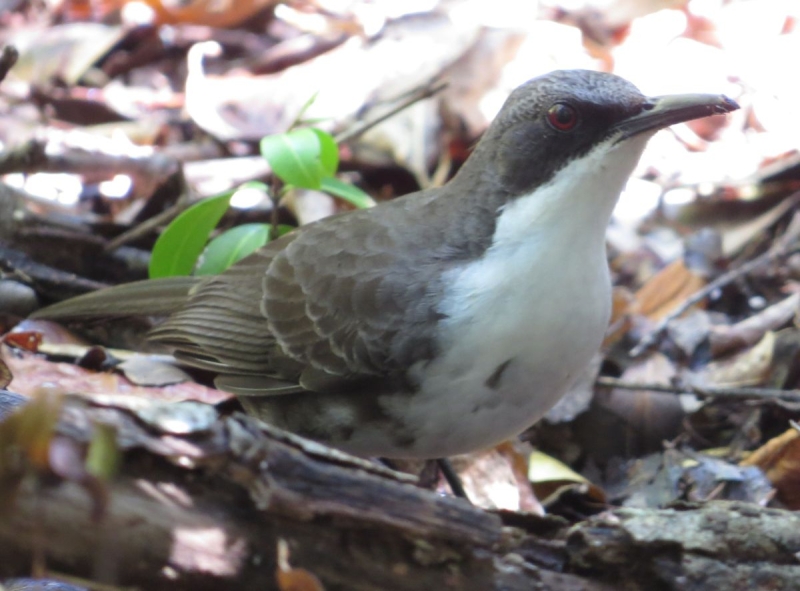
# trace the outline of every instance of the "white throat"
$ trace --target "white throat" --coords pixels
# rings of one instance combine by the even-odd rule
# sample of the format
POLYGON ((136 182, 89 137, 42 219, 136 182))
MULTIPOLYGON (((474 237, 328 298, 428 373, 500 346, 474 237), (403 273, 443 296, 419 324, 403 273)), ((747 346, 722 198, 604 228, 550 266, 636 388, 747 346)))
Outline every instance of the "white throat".
POLYGON ((548 411, 583 371, 599 348, 608 323, 610 311, 610 286, 605 250, 605 230, 616 201, 643 150, 650 133, 616 145, 604 144, 560 170, 548 184, 507 204, 499 215, 492 244, 481 258, 450 271, 440 311, 447 316, 442 322, 441 356, 426 367, 416 368, 422 384, 420 398, 431 403, 414 405, 412 424, 421 426, 416 436, 419 455, 424 455, 426 445, 442 457, 482 446, 489 446, 520 433, 548 411), (463 423, 451 433, 441 433, 443 413, 463 423))
MULTIPOLYGON (((533 307, 531 297, 545 286, 551 286, 556 292, 565 279, 587 280, 600 268, 607 270, 605 251, 605 232, 613 209, 651 134, 643 134, 619 144, 601 144, 582 158, 573 161, 556 173, 551 181, 528 195, 521 196, 504 206, 498 218, 491 246, 481 258, 452 271, 452 288, 445 298, 447 309, 443 310, 455 324, 491 311, 486 307, 502 301, 510 303, 515 294, 528 293, 523 299, 515 301, 520 310, 533 307)), ((561 302, 565 313, 569 311, 569 301, 561 302)))
MULTIPOLYGON (((522 196, 506 205, 499 216, 491 250, 508 252, 520 249, 530 250, 533 244, 555 254, 557 245, 565 247, 565 257, 572 251, 587 249, 604 253, 605 232, 613 209, 651 134, 637 136, 620 144, 602 143, 581 159, 575 160, 556 173, 552 180, 529 195, 522 196)), ((487 252, 486 260, 500 253, 487 252)))

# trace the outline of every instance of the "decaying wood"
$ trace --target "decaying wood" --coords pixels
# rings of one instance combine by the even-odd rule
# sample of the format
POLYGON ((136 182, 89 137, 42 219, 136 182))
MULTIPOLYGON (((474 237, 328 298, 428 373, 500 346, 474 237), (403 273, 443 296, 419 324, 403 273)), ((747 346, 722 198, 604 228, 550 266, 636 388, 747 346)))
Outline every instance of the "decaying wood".
POLYGON ((739 503, 712 503, 661 510, 618 509, 572 526, 562 519, 485 512, 455 498, 440 496, 413 485, 411 478, 280 432, 242 415, 223 417, 197 403, 173 404, 166 415, 68 397, 62 411, 58 437, 74 447, 86 445, 96 424, 113 425, 124 460, 117 476, 106 485, 110 502, 99 520, 91 519, 98 507, 85 488, 73 482, 48 482, 40 477, 25 480, 12 508, 0 517, 0 577, 28 576, 35 563, 49 570, 140 589, 276 589, 277 548, 282 539, 288 545, 290 567, 311 572, 328 591, 557 589, 561 590, 664 589, 793 589, 800 580, 800 519, 794 513, 739 503))

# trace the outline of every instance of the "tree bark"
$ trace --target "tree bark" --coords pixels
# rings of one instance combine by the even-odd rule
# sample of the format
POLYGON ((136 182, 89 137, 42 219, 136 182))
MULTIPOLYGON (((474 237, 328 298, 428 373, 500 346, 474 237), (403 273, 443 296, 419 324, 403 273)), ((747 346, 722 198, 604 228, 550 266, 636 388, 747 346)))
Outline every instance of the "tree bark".
POLYGON ((419 489, 410 477, 278 431, 244 415, 218 417, 210 407, 194 403, 162 404, 162 413, 69 397, 64 400, 52 449, 85 449, 97 424, 113 426, 123 462, 116 476, 99 486, 84 478, 56 477, 31 468, 20 483, 13 504, 0 509, 0 578, 59 572, 92 580, 145 589, 274 589, 288 591, 275 577, 288 568, 277 561, 278 546, 286 544, 290 569, 314 576, 326 591, 513 590, 546 589, 594 591, 620 589, 800 589, 800 520, 793 513, 738 503, 715 502, 660 510, 618 509, 574 525, 559 518, 482 511, 462 500, 419 489))

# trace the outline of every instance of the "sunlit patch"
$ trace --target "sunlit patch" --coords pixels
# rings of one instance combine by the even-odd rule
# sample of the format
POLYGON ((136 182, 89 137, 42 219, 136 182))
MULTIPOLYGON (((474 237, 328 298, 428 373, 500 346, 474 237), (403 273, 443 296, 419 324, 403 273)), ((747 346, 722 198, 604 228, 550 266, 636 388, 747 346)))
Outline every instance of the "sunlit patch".
POLYGON ((226 532, 219 527, 194 528, 178 527, 173 530, 173 540, 170 563, 188 572, 203 572, 219 576, 231 576, 238 573, 246 556, 246 542, 242 539, 231 540, 226 532))
POLYGON ((688 7, 692 14, 698 16, 709 19, 717 17, 719 12, 721 9, 723 4, 722 0, 692 0, 691 5, 688 7))
POLYGON ((708 182, 703 182, 698 184, 695 188, 697 195, 702 196, 708 196, 712 195, 715 189, 714 183, 708 182))
POLYGON ((230 203, 231 206, 239 209, 246 209, 254 207, 264 201, 267 197, 266 193, 258 187, 247 186, 238 190, 232 195, 230 203))
POLYGON ((681 206, 689 204, 696 200, 697 194, 696 190, 691 188, 686 187, 684 188, 678 188, 667 191, 663 198, 664 205, 670 207, 681 206))
POLYGON ((187 508, 193 506, 193 501, 190 495, 179 487, 171 483, 155 483, 142 479, 137 479, 135 485, 148 496, 157 500, 162 504, 176 509, 182 507, 187 508))
POLYGON ((13 188, 21 190, 25 189, 26 175, 22 173, 11 173, 3 176, 3 182, 7 185, 13 188))
POLYGON ((740 199, 746 201, 752 201, 756 200, 762 196, 762 192, 759 186, 752 184, 740 186, 738 190, 738 194, 740 199))
POLYGON ((327 18, 321 14, 300 11, 290 6, 281 3, 276 6, 274 10, 275 17, 288 23, 306 32, 324 33, 328 26, 327 18))
POLYGON ((147 25, 153 23, 155 19, 155 11, 149 6, 143 2, 137 1, 127 2, 123 5, 121 12, 121 21, 127 25, 147 25))
POLYGON ((39 197, 66 205, 72 205, 78 202, 83 189, 83 185, 80 176, 66 173, 36 173, 28 176, 24 184, 24 190, 31 194, 39 197))
POLYGON ((108 198, 122 198, 127 196, 132 188, 133 182, 130 176, 123 174, 117 174, 110 180, 99 183, 98 188, 99 192, 104 196, 108 198))
POLYGON ((617 221, 628 225, 637 224, 653 212, 658 206, 661 195, 661 187, 656 183, 635 178, 631 178, 622 192, 613 213, 613 218, 617 221))
POLYGON ((515 511, 519 510, 520 504, 520 492, 518 487, 513 484, 505 482, 494 482, 487 485, 485 489, 486 494, 490 498, 497 509, 515 511))
POLYGON ((748 301, 749 306, 754 310, 760 310, 766 307, 768 302, 763 296, 759 295, 754 295, 749 298, 748 301))

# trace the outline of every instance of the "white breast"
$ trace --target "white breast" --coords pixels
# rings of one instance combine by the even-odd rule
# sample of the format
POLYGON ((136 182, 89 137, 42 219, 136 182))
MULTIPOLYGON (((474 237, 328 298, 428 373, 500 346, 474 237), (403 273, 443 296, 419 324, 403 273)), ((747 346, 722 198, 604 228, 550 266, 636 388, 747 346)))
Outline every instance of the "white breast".
POLYGON ((416 428, 414 449, 398 450, 398 455, 449 456, 492 445, 517 434, 535 422, 554 405, 589 362, 601 343, 610 314, 610 288, 604 241, 605 229, 614 205, 648 138, 640 136, 616 146, 604 145, 561 170, 548 185, 507 205, 499 217, 493 242, 483 257, 451 272, 447 279, 451 287, 443 299, 442 357, 418 371, 423 385, 412 405, 399 404, 391 411, 416 428))

